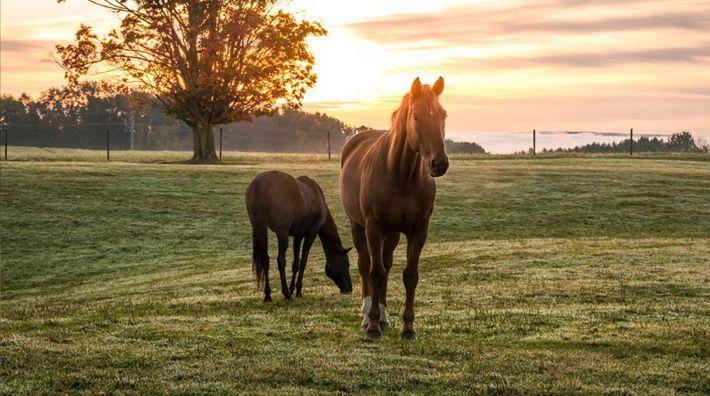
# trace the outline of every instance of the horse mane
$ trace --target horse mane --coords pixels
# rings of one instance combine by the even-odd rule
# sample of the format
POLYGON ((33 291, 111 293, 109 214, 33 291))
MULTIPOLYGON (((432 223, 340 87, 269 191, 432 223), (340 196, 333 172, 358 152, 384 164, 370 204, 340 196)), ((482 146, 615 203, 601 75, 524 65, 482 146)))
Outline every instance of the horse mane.
POLYGON ((318 231, 318 235, 320 239, 324 249, 324 251, 329 252, 336 251, 343 248, 341 239, 340 238, 337 226, 328 207, 326 206, 326 219, 324 223, 318 231))
POLYGON ((390 131, 395 132, 400 130, 404 130, 406 126, 408 109, 411 101, 411 93, 404 94, 404 96, 399 107, 392 113, 391 120, 391 126, 390 131))
POLYGON ((342 244, 337 227, 327 204, 322 188, 312 179, 307 176, 301 176, 296 179, 307 185, 315 191, 326 211, 326 218, 325 222, 318 231, 318 235, 321 240, 324 250, 330 251, 338 249, 342 249, 342 244))
MULTIPOLYGON (((403 98, 399 107, 391 115, 391 131, 397 131, 405 129, 408 112, 404 109, 408 109, 412 98, 412 94, 408 92, 403 98)), ((437 96, 434 92, 430 85, 426 84, 422 86, 420 95, 424 96, 425 110, 429 112, 434 110, 433 104, 437 96)))

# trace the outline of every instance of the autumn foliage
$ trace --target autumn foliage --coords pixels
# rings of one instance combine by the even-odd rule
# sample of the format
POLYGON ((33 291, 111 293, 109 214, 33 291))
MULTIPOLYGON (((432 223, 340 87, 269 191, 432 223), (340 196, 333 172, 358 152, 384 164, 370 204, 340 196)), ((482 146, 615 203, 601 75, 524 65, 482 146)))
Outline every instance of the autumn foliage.
POLYGON ((70 83, 75 84, 103 66, 120 71, 119 82, 153 94, 167 114, 185 122, 193 129, 194 145, 193 162, 217 162, 212 129, 214 125, 250 120, 257 115, 270 114, 277 103, 299 108, 306 89, 316 84, 316 75, 312 68, 314 61, 306 42, 309 37, 326 35, 326 31, 316 22, 300 20, 283 9, 283 2, 275 0, 139 0, 130 2, 122 0, 86 0, 115 12, 120 19, 120 26, 105 36, 97 36, 89 26, 81 25, 76 33, 76 42, 65 46, 57 45, 58 61, 65 70, 65 76, 70 83))

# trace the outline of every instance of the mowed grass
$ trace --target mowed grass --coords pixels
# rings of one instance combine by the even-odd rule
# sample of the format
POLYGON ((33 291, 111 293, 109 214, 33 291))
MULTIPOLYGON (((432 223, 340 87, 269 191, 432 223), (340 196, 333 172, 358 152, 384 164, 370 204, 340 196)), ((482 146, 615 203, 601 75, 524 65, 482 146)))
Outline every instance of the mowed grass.
MULTIPOLYGON (((0 302, 0 394, 65 393, 339 393, 640 394, 710 394, 710 163, 702 157, 517 157, 453 156, 449 173, 438 181, 437 204, 421 263, 415 310, 419 339, 412 343, 398 340, 404 296, 402 280, 404 246, 399 246, 390 278, 389 307, 393 326, 378 343, 367 341, 360 331, 359 290, 344 297, 325 276, 323 254, 317 241, 304 280, 304 298, 285 302, 277 292, 273 303, 263 304, 251 272, 250 228, 242 194, 257 173, 273 169, 312 176, 323 188, 347 246, 350 242, 348 223, 338 197, 338 161, 316 156, 227 153, 225 166, 200 166, 149 163, 184 160, 186 153, 124 153, 123 162, 100 163, 100 152, 63 151, 47 157, 27 149, 25 160, 1 162, 0 216, 2 298, 0 302)), ((354 282, 359 279, 353 254, 351 270, 354 282)))

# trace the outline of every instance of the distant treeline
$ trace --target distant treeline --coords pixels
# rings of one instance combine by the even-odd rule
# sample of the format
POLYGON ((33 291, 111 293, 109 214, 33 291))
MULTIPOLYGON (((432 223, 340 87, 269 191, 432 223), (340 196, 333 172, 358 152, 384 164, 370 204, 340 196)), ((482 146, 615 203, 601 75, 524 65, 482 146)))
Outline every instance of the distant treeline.
MULTIPOLYGON (((709 146, 706 142, 697 142, 690 132, 684 131, 672 134, 667 141, 655 137, 651 138, 643 136, 633 140, 633 152, 708 152, 709 146)), ((610 143, 593 143, 571 148, 543 149, 542 152, 570 152, 593 153, 629 153, 631 149, 631 139, 626 139, 622 141, 610 143)))
POLYGON ((484 148, 478 144, 473 142, 457 142, 447 139, 446 140, 446 148, 448 154, 465 153, 470 154, 484 154, 486 153, 484 148))
POLYGON ((332 153, 339 153, 346 140, 347 136, 355 132, 359 129, 369 129, 365 127, 356 128, 349 126, 339 120, 319 112, 309 113, 284 107, 270 117, 259 117, 250 122, 242 122, 223 126, 223 148, 227 150, 272 152, 327 153, 329 134, 332 153))
MULTIPOLYGON (((182 122, 166 116, 162 110, 150 105, 152 99, 140 93, 115 92, 110 87, 95 83, 88 83, 77 89, 64 87, 47 90, 36 100, 24 94, 17 98, 7 95, 0 97, 0 126, 8 133, 10 144, 22 146, 76 148, 95 149, 105 147, 108 129, 111 148, 122 150, 133 148, 139 150, 191 150, 193 145, 192 130, 182 122)), ((367 127, 353 128, 332 117, 319 113, 309 113, 284 107, 275 112, 272 117, 257 117, 253 121, 223 126, 223 150, 289 152, 308 152, 325 153, 327 149, 327 139, 330 132, 332 150, 337 153, 344 143, 347 135, 367 127)), ((219 140, 219 126, 214 137, 219 140)))

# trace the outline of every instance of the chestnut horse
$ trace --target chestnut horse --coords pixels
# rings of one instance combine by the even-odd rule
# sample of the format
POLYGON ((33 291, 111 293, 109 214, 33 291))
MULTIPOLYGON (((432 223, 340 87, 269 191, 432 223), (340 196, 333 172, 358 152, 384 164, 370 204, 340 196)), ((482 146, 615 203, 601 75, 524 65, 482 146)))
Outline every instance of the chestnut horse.
POLYGON ((414 297, 418 279, 418 264, 421 251, 427 238, 429 222, 434 206, 436 188, 434 178, 445 174, 449 165, 445 145, 444 134, 446 113, 437 99, 444 89, 444 79, 440 77, 433 86, 422 85, 419 78, 415 79, 409 92, 404 97, 399 108, 392 114, 392 125, 389 131, 366 131, 353 136, 344 146, 341 158, 340 193, 343 204, 350 219, 354 245, 357 250, 362 292, 363 327, 368 337, 374 339, 381 338, 381 328, 390 326, 386 311, 387 279, 393 260, 393 253, 402 232, 407 237, 407 260, 403 275, 406 296, 401 337, 405 339, 417 339, 414 327, 414 297))
POLYGON ((289 299, 293 294, 295 285, 296 297, 302 297, 302 280, 310 249, 316 237, 320 238, 324 251, 326 260, 325 273, 337 285, 342 293, 351 293, 352 286, 349 270, 348 249, 343 249, 336 225, 326 203, 323 192, 316 182, 305 176, 301 176, 296 179, 285 173, 277 171, 270 171, 257 175, 247 188, 245 194, 247 209, 252 226, 253 236, 253 269, 259 286, 264 282, 264 302, 271 301, 271 290, 268 277, 269 265, 267 227, 276 233, 278 242, 278 254, 277 261, 281 282, 281 288, 285 299, 289 299), (290 287, 286 287, 286 254, 289 236, 293 236, 294 257, 290 287))

